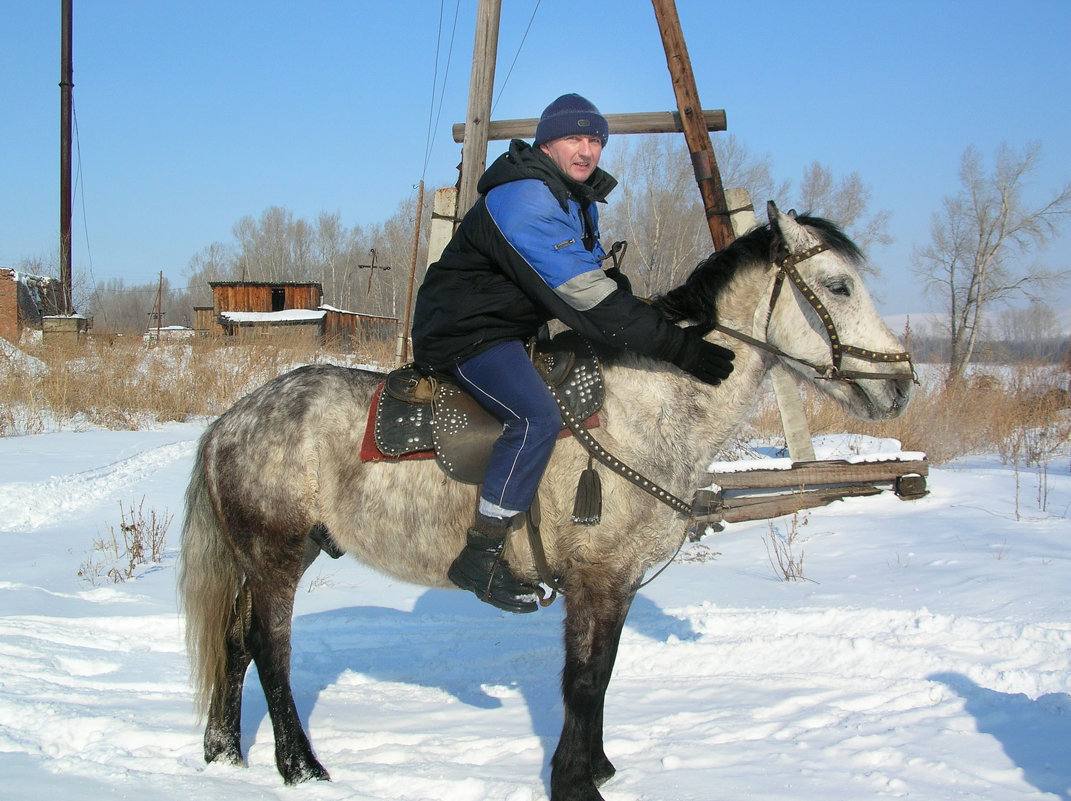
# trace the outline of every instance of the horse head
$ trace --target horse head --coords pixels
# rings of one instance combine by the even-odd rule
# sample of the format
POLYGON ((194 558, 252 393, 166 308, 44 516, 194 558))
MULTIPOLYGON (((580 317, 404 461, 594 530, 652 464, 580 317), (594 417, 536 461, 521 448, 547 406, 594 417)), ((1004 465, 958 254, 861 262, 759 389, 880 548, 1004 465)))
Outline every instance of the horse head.
POLYGON ((909 355, 879 315, 857 269, 864 259, 858 248, 837 228, 821 218, 797 218, 793 212, 782 214, 772 202, 768 204, 772 259, 768 305, 756 307, 754 326, 782 362, 839 402, 857 418, 872 421, 892 419, 904 412, 912 393, 914 376, 909 355))
POLYGON ((772 201, 768 205, 769 225, 754 229, 700 264, 682 285, 655 299, 654 303, 673 321, 689 321, 705 332, 717 330, 738 341, 731 346, 752 346, 770 365, 776 358, 842 404, 853 415, 868 422, 895 418, 904 411, 912 394, 914 375, 909 356, 878 313, 857 269, 864 259, 860 249, 833 223, 817 217, 781 213, 772 201))

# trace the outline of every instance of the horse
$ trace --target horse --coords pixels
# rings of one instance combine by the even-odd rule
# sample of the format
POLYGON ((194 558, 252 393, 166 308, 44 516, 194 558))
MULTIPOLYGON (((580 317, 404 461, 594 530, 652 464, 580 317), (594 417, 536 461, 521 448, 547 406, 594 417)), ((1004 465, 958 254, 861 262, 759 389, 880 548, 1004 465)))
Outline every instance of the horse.
MULTIPOLYGON (((329 779, 298 717, 290 683, 291 625, 295 593, 301 576, 320 552, 316 532, 358 560, 399 580, 432 587, 451 588, 446 571, 463 546, 477 504, 473 486, 448 479, 434 460, 362 462, 359 455, 369 404, 383 375, 352 368, 312 364, 279 376, 243 398, 207 427, 200 440, 187 490, 178 579, 199 714, 205 715, 204 760, 241 765, 240 722, 244 678, 251 660, 256 665, 273 727, 277 768, 287 784, 329 779)), ((817 217, 781 213, 771 202, 768 221, 701 263, 683 284, 651 300, 674 323, 702 328, 704 337, 737 350, 734 372, 719 386, 705 385, 669 364, 620 350, 603 358, 605 396, 596 435, 600 444, 637 472, 678 495, 699 486, 707 467, 752 409, 765 374, 780 360, 864 421, 891 419, 903 412, 914 388, 911 360, 878 314, 859 275, 864 255, 836 225, 817 217)), ((603 747, 604 699, 628 610, 648 571, 673 557, 686 537, 689 517, 614 473, 602 479, 604 510, 598 525, 579 525, 570 518, 576 478, 591 462, 576 438, 559 439, 540 490, 542 549, 564 596, 563 726, 551 763, 551 801, 598 801, 598 788, 616 772, 603 747)), ((513 532, 505 556, 519 579, 539 584, 534 545, 513 532)))

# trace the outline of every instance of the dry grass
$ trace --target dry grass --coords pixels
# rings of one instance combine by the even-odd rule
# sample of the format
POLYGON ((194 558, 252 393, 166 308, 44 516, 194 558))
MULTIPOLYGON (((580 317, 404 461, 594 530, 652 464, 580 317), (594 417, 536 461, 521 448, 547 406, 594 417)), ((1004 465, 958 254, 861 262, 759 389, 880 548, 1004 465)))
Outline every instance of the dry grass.
MULTIPOLYGON (((285 333, 248 339, 204 338, 148 346, 139 338, 94 334, 85 342, 62 346, 38 344, 0 352, 0 436, 35 433, 57 426, 95 425, 116 429, 134 429, 148 424, 216 416, 262 383, 302 363, 393 364, 395 341, 373 341, 354 353, 343 353, 285 333)), ((878 424, 865 424, 846 415, 838 406, 810 387, 803 392, 811 432, 815 435, 854 432, 898 440, 905 450, 924 452, 935 465, 967 454, 997 452, 1009 464, 1036 465, 1065 451, 1071 436, 1071 417, 1068 412, 1068 367, 1024 365, 976 375, 969 380, 949 384, 932 374, 917 387, 913 401, 901 419, 878 424)), ((771 392, 742 436, 775 442, 783 436, 771 392)))
POLYGON ((144 496, 139 504, 125 508, 120 501, 121 524, 119 536, 112 526, 108 525, 108 534, 99 536, 93 543, 93 552, 80 566, 78 576, 93 585, 106 582, 121 583, 135 577, 140 566, 160 563, 165 549, 167 530, 173 518, 165 509, 159 516, 155 509, 144 512, 144 496))
POLYGON ((93 336, 82 342, 26 345, 22 351, 0 356, 0 436, 37 433, 52 426, 93 425, 114 429, 136 429, 148 423, 178 421, 218 415, 245 394, 271 378, 302 364, 329 362, 391 364, 394 349, 386 343, 377 343, 360 354, 343 354, 319 347, 316 343, 286 334, 244 341, 216 338, 202 338, 148 346, 136 337, 93 336))
MULTIPOLYGON (((980 372, 968 379, 949 384, 935 377, 917 386, 909 407, 899 419, 880 423, 863 423, 847 415, 840 406, 810 387, 803 389, 807 417, 812 435, 831 434, 849 431, 898 440, 905 450, 924 452, 932 463, 940 464, 964 455, 997 452, 1008 463, 1034 464, 1057 454, 1071 443, 1071 403, 1067 391, 1069 373, 1050 366, 1022 365, 1003 367, 993 374, 980 372)), ((762 403, 748 434, 773 441, 783 438, 777 409, 771 393, 762 403)))

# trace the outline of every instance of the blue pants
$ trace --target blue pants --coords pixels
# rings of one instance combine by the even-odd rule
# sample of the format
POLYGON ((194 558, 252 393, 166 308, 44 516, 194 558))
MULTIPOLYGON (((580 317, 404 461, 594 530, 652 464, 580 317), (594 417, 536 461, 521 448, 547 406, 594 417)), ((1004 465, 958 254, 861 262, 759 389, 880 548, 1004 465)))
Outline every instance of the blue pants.
POLYGON ((562 424, 560 413, 551 393, 533 365, 522 343, 515 340, 501 343, 452 368, 452 372, 481 405, 503 423, 504 430, 494 446, 481 492, 479 512, 490 517, 510 517, 528 510, 535 496, 562 424))

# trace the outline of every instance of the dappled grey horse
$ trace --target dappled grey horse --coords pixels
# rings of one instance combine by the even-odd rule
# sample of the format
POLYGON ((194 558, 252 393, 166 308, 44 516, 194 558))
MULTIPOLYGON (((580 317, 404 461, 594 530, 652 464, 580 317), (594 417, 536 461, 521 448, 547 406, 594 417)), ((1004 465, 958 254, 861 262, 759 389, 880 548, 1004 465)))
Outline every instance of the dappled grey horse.
MULTIPOLYGON (((256 665, 273 725, 277 766, 287 783, 328 778, 301 725, 290 687, 291 623, 296 586, 319 550, 309 532, 326 532, 341 550, 399 580, 435 587, 451 587, 446 570, 463 546, 476 504, 475 487, 447 479, 435 461, 361 461, 359 454, 370 401, 383 376, 356 369, 311 365, 280 376, 242 399, 208 427, 201 439, 186 499, 179 586, 186 617, 188 649, 201 712, 206 712, 205 760, 242 764, 240 725, 243 681, 251 659, 256 665)), ((626 352, 603 358, 605 398, 595 436, 608 452, 676 496, 692 497, 710 462, 755 404, 764 375, 778 359, 864 420, 892 419, 904 410, 913 388, 911 362, 876 311, 856 268, 863 258, 854 244, 829 221, 782 214, 770 203, 769 221, 700 264, 685 283, 652 301, 672 320, 701 328, 709 339, 737 350, 734 373, 718 388, 703 384, 670 365, 626 352)), ((615 773, 603 747, 603 704, 626 614, 647 570, 674 556, 692 520, 616 474, 604 470, 602 519, 596 526, 572 522, 573 492, 589 456, 574 437, 559 441, 540 490, 544 557, 560 583, 565 602, 564 722, 550 772, 552 801, 600 800, 597 788, 615 773)), ((530 542, 513 535, 505 553, 518 577, 535 584, 540 579, 530 542)))

